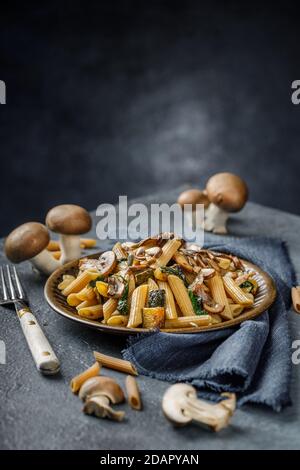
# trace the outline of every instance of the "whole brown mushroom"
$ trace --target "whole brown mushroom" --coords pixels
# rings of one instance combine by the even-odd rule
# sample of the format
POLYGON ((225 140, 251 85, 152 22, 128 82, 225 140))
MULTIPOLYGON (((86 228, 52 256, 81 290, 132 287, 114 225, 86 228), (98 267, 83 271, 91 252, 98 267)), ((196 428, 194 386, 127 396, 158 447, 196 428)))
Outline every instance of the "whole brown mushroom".
POLYGON ((14 263, 19 263, 23 261, 29 260, 35 269, 47 275, 51 274, 56 269, 59 267, 59 262, 53 258, 50 252, 46 249, 50 239, 49 233, 46 226, 37 222, 29 222, 24 224, 23 224, 12 231, 5 240, 4 250, 8 259, 14 263))
POLYGON ((230 212, 231 213, 240 211, 244 206, 248 198, 248 189, 246 183, 237 175, 225 172, 213 175, 208 181, 206 187, 207 196, 210 203, 208 209, 206 210, 204 227, 206 231, 211 231, 215 233, 222 234, 227 233, 226 223, 230 212))
POLYGON ((46 217, 46 224, 51 231, 58 233, 60 237, 61 254, 60 263, 64 264, 69 261, 79 258, 81 254, 80 239, 80 235, 81 235, 87 232, 91 229, 92 223, 91 217, 85 209, 77 205, 69 204, 64 204, 52 208, 48 213, 46 217))

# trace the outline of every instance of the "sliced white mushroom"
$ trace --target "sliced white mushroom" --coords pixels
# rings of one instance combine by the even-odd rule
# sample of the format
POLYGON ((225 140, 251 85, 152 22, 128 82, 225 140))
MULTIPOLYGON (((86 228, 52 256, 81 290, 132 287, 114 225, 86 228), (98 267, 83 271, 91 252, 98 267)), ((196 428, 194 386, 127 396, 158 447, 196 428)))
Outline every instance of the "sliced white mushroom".
POLYGON ((230 419, 234 412, 236 405, 236 399, 235 394, 221 394, 226 399, 216 404, 212 404, 197 398, 196 389, 191 385, 182 383, 178 383, 168 388, 163 397, 162 404, 162 408, 165 415, 173 424, 181 426, 188 424, 193 421, 206 425, 215 431, 219 431, 223 428, 228 426, 230 419))
POLYGON ((111 378, 103 376, 96 376, 89 379, 82 385, 79 392, 79 396, 84 402, 83 411, 87 414, 92 414, 101 418, 108 418, 113 420, 120 421, 124 418, 125 414, 123 411, 116 411, 109 405, 114 404, 118 404, 123 402, 125 398, 123 391, 117 382, 111 378))
POLYGON ((208 208, 206 209, 204 227, 205 230, 220 234, 226 234, 227 232, 226 223, 230 212, 238 212, 243 208, 248 198, 248 190, 245 182, 238 176, 231 173, 218 173, 209 179, 206 186, 207 195, 210 203, 208 208))
POLYGON ((19 263, 28 259, 36 270, 44 274, 49 275, 58 268, 60 264, 58 260, 55 260, 47 248, 50 238, 48 230, 44 225, 36 222, 28 222, 18 227, 11 232, 6 239, 4 248, 7 258, 14 263, 19 263))
POLYGON ((71 204, 64 204, 52 208, 48 213, 46 217, 46 224, 50 230, 59 234, 61 250, 61 256, 60 261, 62 265, 69 261, 80 258, 81 253, 80 236, 81 235, 87 232, 91 229, 92 223, 91 217, 85 209, 79 206, 71 204))

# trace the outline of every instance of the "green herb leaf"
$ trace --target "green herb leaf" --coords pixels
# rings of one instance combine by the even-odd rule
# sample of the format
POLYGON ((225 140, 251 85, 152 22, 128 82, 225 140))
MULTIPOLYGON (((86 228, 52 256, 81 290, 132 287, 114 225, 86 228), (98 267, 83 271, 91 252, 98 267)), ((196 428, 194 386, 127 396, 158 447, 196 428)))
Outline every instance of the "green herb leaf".
POLYGON ((150 307, 154 307, 152 308, 159 307, 164 307, 165 305, 165 290, 163 289, 157 289, 149 292, 148 301, 149 308, 150 307))
POLYGON ((239 287, 242 288, 246 288, 249 293, 253 290, 254 286, 251 282, 247 280, 248 281, 244 281, 242 284, 241 283, 239 287))
POLYGON ((121 315, 127 315, 129 310, 128 299, 129 287, 128 282, 125 287, 124 291, 121 297, 118 302, 117 309, 121 315))
POLYGON ((202 299, 194 294, 191 290, 188 290, 189 295, 193 308, 195 315, 206 315, 207 313, 203 308, 202 303, 202 299))
POLYGON ((184 282, 185 286, 188 286, 184 273, 179 265, 176 265, 172 267, 170 266, 164 266, 160 267, 161 271, 167 274, 169 274, 174 275, 178 277, 184 282))

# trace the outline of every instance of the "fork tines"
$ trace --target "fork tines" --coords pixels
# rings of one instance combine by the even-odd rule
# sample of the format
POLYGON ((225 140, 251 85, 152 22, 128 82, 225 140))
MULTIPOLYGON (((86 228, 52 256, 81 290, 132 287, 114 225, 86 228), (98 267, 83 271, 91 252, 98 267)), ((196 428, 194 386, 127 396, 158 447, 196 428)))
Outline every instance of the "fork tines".
POLYGON ((5 267, 1 266, 0 269, 0 276, 2 291, 2 297, 0 300, 1 303, 6 303, 13 302, 19 300, 25 300, 25 293, 18 275, 15 266, 6 265, 5 267))

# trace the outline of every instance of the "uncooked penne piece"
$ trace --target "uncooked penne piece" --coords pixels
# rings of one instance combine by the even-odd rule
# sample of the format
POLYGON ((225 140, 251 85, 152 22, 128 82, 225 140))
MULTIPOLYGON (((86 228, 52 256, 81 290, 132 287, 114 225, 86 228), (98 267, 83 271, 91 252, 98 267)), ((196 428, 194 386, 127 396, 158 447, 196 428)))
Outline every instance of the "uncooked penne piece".
POLYGON ((193 315, 193 316, 180 317, 176 318, 178 319, 166 320, 165 325, 165 329, 180 328, 184 328, 196 326, 207 326, 211 324, 212 323, 212 319, 210 315, 196 315, 198 316, 193 315))
POLYGON ((207 281, 213 298, 215 302, 221 305, 224 305, 224 309, 223 311, 219 313, 221 317, 227 320, 229 320, 233 318, 229 303, 226 294, 222 278, 220 275, 216 274, 215 276, 207 281))
POLYGON ((85 270, 70 284, 65 288, 62 292, 63 295, 67 296, 71 293, 77 293, 83 289, 91 280, 95 280, 99 275, 99 273, 97 272, 89 271, 85 270))
POLYGON ((162 253, 157 260, 155 264, 155 267, 166 266, 178 249, 181 245, 181 240, 177 239, 171 239, 173 240, 168 240, 162 248, 162 253))
POLYGON ((235 318, 240 315, 243 311, 244 310, 244 306, 239 304, 230 304, 230 308, 232 313, 232 316, 235 318))
POLYGON ((103 311, 104 323, 106 323, 111 316, 115 311, 117 307, 118 303, 118 300, 113 298, 109 298, 103 305, 103 311))
POLYGON ((159 281, 158 284, 159 284, 159 288, 164 290, 165 292, 165 318, 168 320, 174 319, 178 317, 174 297, 171 289, 168 283, 164 281, 159 281))
POLYGON ((127 259, 127 255, 120 242, 117 242, 112 249, 112 250, 115 254, 118 261, 122 260, 127 259))
POLYGON ((58 241, 56 240, 50 240, 47 246, 47 250, 50 251, 59 251, 60 249, 60 245, 58 241))
POLYGON ((110 356, 102 354, 102 353, 95 351, 93 353, 96 360, 97 361, 104 367, 105 367, 125 373, 132 375, 138 375, 137 369, 135 367, 131 362, 125 360, 110 356))
POLYGON ((254 299, 252 294, 246 293, 240 288, 230 276, 224 276, 223 279, 225 289, 228 294, 235 302, 244 306, 252 306, 254 302, 254 299))
POLYGON ((61 251, 59 250, 57 251, 52 251, 51 253, 54 259, 59 260, 61 256, 61 251))
POLYGON ((103 307, 101 304, 97 304, 97 305, 90 306, 79 309, 78 310, 78 315, 81 317, 93 320, 97 320, 102 317, 103 317, 103 307))
POLYGON ((184 316, 193 316, 194 312, 192 304, 186 288, 183 281, 177 276, 173 275, 168 275, 168 282, 181 311, 184 316))
POLYGON ((80 301, 91 300, 95 298, 95 296, 94 287, 86 286, 79 292, 77 294, 78 299, 82 300, 80 301))
POLYGON ((137 382, 135 378, 135 377, 128 375, 125 382, 126 389, 128 402, 132 409, 139 410, 139 412, 142 408, 142 404, 140 392, 137 382))
POLYGON ((96 246, 97 242, 97 240, 96 239, 88 238, 81 238, 80 241, 80 247, 84 249, 90 249, 96 246))
POLYGON ((127 326, 133 328, 137 327, 142 324, 143 319, 142 314, 142 309, 145 307, 146 303, 148 289, 148 285, 141 285, 135 289, 132 295, 130 311, 129 317, 129 321, 127 326))
POLYGON ((114 315, 110 316, 106 322, 107 325, 112 326, 121 326, 126 327, 128 323, 129 316, 127 315, 115 314, 117 315, 114 315))
POLYGON ((85 381, 90 378, 99 375, 101 369, 101 365, 96 361, 91 367, 84 371, 80 374, 76 376, 71 380, 70 385, 71 389, 73 393, 77 393, 85 381))

